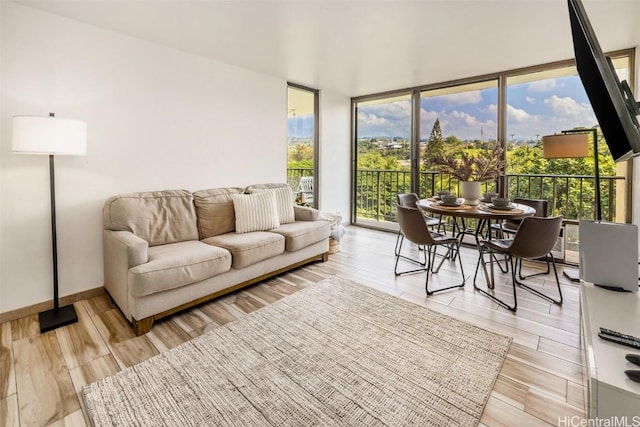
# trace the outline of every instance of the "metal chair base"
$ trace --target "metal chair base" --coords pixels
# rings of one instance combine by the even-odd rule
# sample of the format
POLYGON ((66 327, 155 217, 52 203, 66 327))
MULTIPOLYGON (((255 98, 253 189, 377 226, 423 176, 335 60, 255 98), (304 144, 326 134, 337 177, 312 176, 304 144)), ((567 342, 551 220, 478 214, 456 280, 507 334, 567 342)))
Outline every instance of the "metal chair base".
MULTIPOLYGON (((452 259, 452 254, 459 250, 459 242, 453 239, 449 239, 440 244, 424 247, 426 261, 426 265, 422 268, 404 271, 398 271, 398 265, 400 258, 407 258, 401 255, 401 251, 404 240, 404 236, 400 236, 400 240, 399 247, 396 253, 396 261, 394 271, 395 276, 426 271, 425 290, 428 296, 435 293, 451 289, 464 287, 466 282, 461 257, 457 257, 460 265, 462 279, 462 283, 460 284, 434 290, 429 290, 429 278, 431 274, 437 274, 446 259, 452 259), (447 252, 441 256, 441 260, 436 267, 434 262, 436 255, 440 256, 437 252, 437 246, 447 246, 447 252)), ((414 259, 408 258, 412 262, 414 259)))
POLYGON ((489 252, 489 256, 493 256, 497 252, 482 244, 473 280, 474 289, 480 292, 502 306, 513 312, 517 312, 517 300, 516 285, 517 285, 538 296, 550 302, 560 305, 563 303, 563 298, 554 257, 550 252, 548 256, 551 260, 558 290, 559 298, 557 299, 543 293, 523 283, 518 279, 517 275, 524 279, 542 274, 543 273, 537 273, 523 277, 521 273, 522 263, 522 259, 516 258, 515 263, 513 255, 506 253, 511 269, 513 296, 513 306, 477 286, 477 277, 480 265, 482 263, 483 270, 488 288, 493 289, 495 285, 492 275, 487 271, 486 264, 484 257, 485 252, 489 252))

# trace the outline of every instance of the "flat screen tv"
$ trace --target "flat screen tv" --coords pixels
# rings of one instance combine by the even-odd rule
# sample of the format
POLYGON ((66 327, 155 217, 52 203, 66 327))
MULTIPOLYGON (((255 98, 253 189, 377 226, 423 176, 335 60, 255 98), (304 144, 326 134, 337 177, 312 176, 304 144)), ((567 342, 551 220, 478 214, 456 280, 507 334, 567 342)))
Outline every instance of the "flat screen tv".
POLYGON ((610 59, 604 54, 596 37, 581 0, 568 0, 569 13, 577 68, 580 77, 612 156, 616 162, 626 160, 636 155, 640 155, 640 127, 638 120, 640 109, 626 81, 620 82, 610 59))

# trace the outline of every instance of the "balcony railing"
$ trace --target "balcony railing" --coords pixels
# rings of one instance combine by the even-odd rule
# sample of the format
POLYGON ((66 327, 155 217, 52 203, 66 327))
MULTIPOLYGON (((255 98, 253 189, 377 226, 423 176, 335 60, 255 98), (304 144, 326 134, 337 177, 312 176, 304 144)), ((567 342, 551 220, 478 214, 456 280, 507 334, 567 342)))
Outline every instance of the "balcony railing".
MULTIPOLYGON (((550 214, 564 216, 566 220, 595 219, 594 183, 595 177, 588 175, 549 175, 527 174, 506 174, 505 179, 506 197, 538 198, 549 200, 551 208, 550 214)), ((378 221, 396 221, 396 194, 410 192, 410 172, 394 170, 357 170, 356 175, 356 209, 357 217, 378 221)), ((459 182, 452 176, 436 172, 420 171, 418 194, 423 197, 445 190, 460 194, 459 182)), ((617 217, 623 217, 623 212, 616 212, 616 189, 618 185, 624 184, 625 176, 601 176, 601 196, 604 221, 612 221, 617 217)), ((482 183, 483 192, 496 191, 498 183, 491 181, 482 183)))
MULTIPOLYGON (((572 221, 583 219, 595 219, 595 207, 594 192, 595 178, 591 175, 553 175, 531 174, 506 174, 505 179, 506 196, 513 199, 517 197, 546 199, 550 202, 551 215, 563 215, 565 220, 572 221)), ((355 198, 357 218, 378 221, 396 222, 396 211, 395 206, 397 194, 411 192, 411 171, 387 170, 362 170, 356 170, 356 181, 355 198)), ((624 212, 618 212, 617 194, 625 183, 625 176, 601 176, 601 196, 603 220, 609 221, 624 218, 624 212)), ((429 171, 420 171, 418 194, 423 197, 435 194, 439 191, 445 190, 460 194, 459 181, 450 175, 429 171)), ((294 181, 302 176, 309 176, 313 174, 313 169, 288 169, 288 179, 294 181)), ((492 181, 482 183, 482 192, 497 191, 497 183, 492 181)))

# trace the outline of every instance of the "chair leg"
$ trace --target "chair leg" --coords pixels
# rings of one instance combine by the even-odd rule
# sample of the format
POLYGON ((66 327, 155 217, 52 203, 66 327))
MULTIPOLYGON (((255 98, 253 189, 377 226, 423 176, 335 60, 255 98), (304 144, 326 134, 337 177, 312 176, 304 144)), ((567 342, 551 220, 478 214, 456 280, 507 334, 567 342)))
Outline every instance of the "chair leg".
POLYGON ((542 272, 535 273, 527 275, 523 275, 522 272, 522 259, 519 259, 519 273, 518 275, 520 280, 524 280, 528 278, 537 276, 542 275, 546 275, 550 273, 550 267, 549 256, 545 257, 546 267, 546 271, 542 272))
MULTIPOLYGON (((396 257, 396 265, 397 263, 397 258, 400 257, 408 261, 416 263, 422 267, 426 267, 426 253, 424 257, 424 261, 420 261, 419 259, 415 259, 401 254, 401 249, 404 238, 401 231, 398 231, 395 247, 394 253, 396 257)), ((419 249, 421 251, 424 249, 420 246, 419 249)), ((421 271, 419 270, 413 270, 416 271, 421 271)))
MULTIPOLYGON (((425 284, 425 291, 428 296, 438 292, 451 289, 464 287, 466 281, 462 264, 461 257, 458 255, 462 278, 462 283, 460 284, 434 290, 429 290, 429 278, 430 274, 438 272, 445 259, 450 259, 449 255, 459 250, 459 243, 453 243, 447 244, 447 253, 443 255, 441 260, 437 268, 428 268, 425 284)), ((437 245, 433 245, 427 248, 428 252, 428 266, 431 267, 431 263, 435 260, 437 245)))
POLYGON ((553 254, 549 253, 548 255, 551 259, 551 264, 552 264, 557 286, 559 295, 559 299, 554 299, 554 298, 528 286, 521 282, 516 280, 515 273, 514 276, 514 283, 516 283, 520 286, 533 293, 549 301, 562 306, 563 298, 560 285, 556 267, 555 260, 553 254))
POLYGON ((507 303, 477 286, 477 277, 480 265, 482 263, 483 270, 488 287, 491 282, 491 279, 487 271, 484 256, 485 249, 491 258, 495 254, 490 249, 483 245, 481 246, 477 265, 475 271, 473 285, 475 289, 504 307, 513 312, 516 312, 517 308, 517 301, 515 275, 516 270, 511 256, 508 257, 510 261, 512 273, 512 282, 514 302, 512 306, 508 305, 507 303))
POLYGON ((427 261, 427 250, 424 251, 425 255, 425 262, 423 263, 408 257, 401 255, 402 246, 404 241, 404 237, 402 234, 400 237, 400 241, 398 249, 396 253, 396 260, 394 270, 395 275, 397 276, 405 274, 424 271, 429 269, 427 261), (401 258, 417 263, 422 266, 422 268, 411 270, 399 272, 398 269, 398 265, 400 258, 401 258))

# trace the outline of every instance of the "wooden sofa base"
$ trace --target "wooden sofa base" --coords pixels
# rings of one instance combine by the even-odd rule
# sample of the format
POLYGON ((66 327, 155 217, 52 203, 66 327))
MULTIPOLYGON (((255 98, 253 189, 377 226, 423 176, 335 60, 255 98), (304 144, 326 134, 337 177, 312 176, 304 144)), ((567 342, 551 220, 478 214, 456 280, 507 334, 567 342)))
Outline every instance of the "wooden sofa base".
POLYGON ((268 273, 211 294, 205 296, 154 315, 139 320, 132 318, 132 325, 134 333, 139 336, 151 331, 154 321, 203 303, 215 298, 275 276, 314 261, 318 261, 327 262, 329 255, 329 251, 322 254, 314 256, 268 273))

